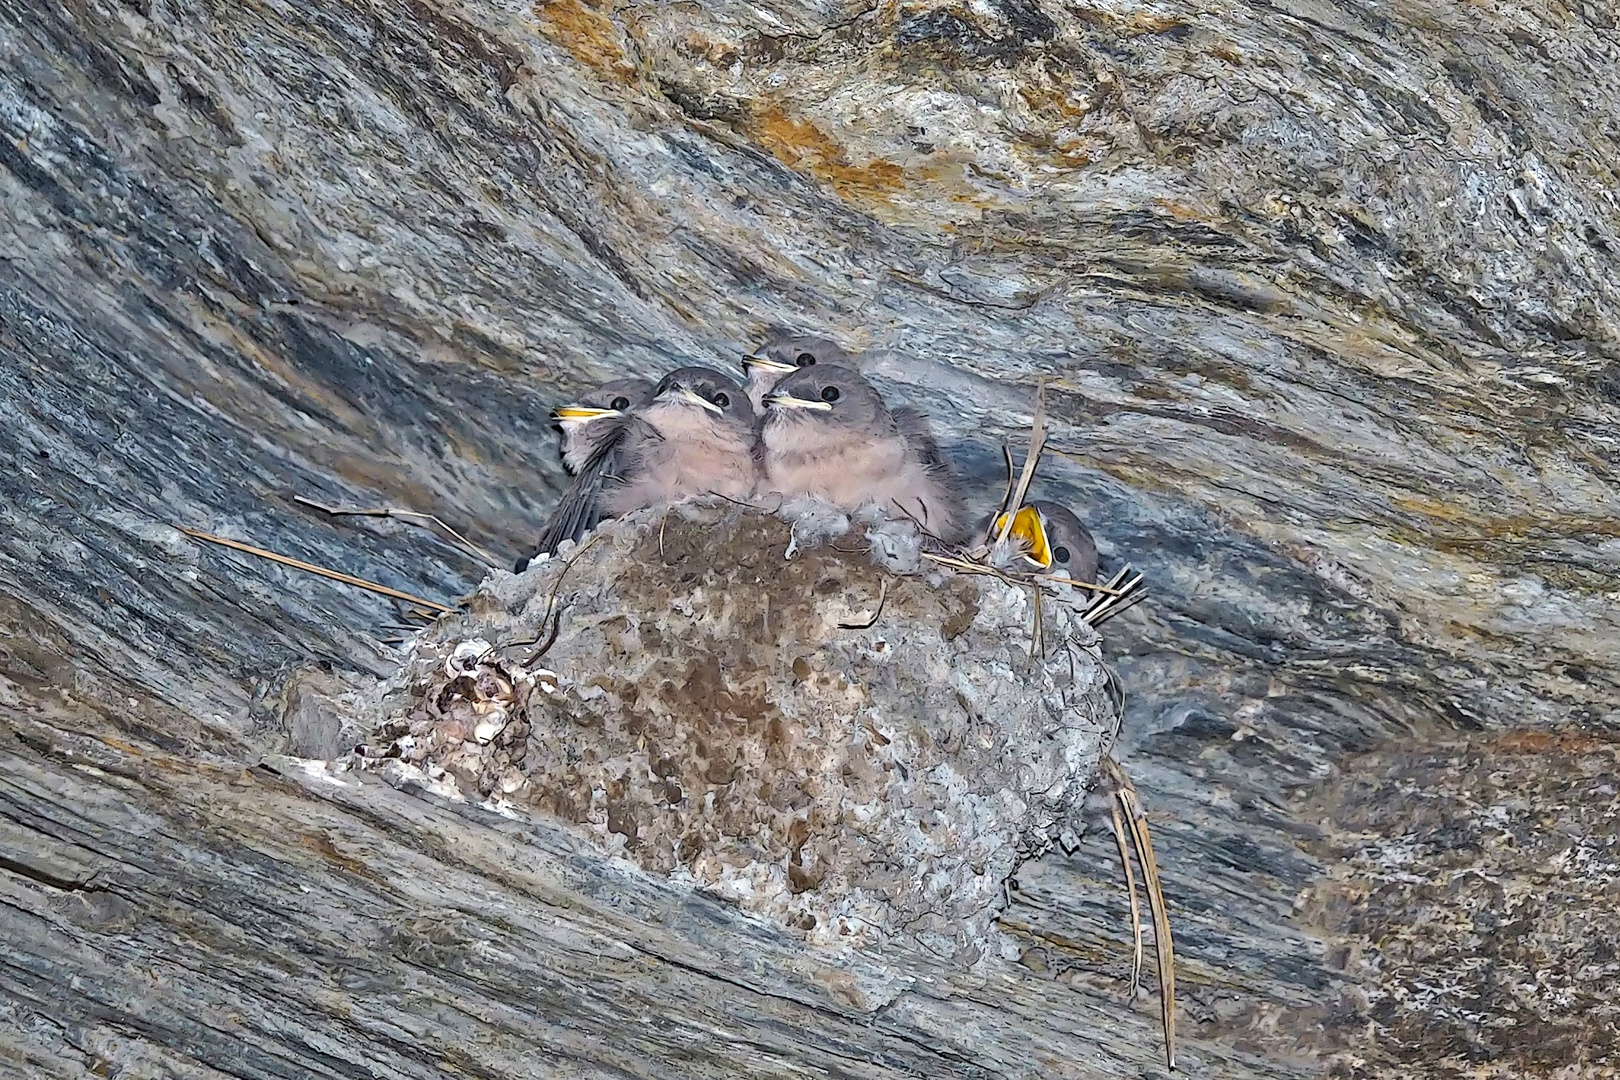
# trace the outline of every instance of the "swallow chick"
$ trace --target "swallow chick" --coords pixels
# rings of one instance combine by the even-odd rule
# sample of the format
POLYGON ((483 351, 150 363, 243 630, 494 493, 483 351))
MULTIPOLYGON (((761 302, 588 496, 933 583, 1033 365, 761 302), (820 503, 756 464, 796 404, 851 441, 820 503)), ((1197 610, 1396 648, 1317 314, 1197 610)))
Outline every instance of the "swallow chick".
POLYGON ((603 425, 575 479, 542 529, 534 553, 518 561, 519 572, 538 554, 554 552, 564 540, 578 541, 602 520, 648 506, 659 506, 710 493, 740 499, 753 494, 758 469, 754 453, 754 416, 740 385, 722 373, 701 367, 684 367, 664 376, 645 405, 596 421, 603 425))
MULTIPOLYGON (((1098 554, 1094 538, 1076 516, 1063 505, 1044 500, 1036 500, 1028 503, 1013 514, 1013 523, 1007 534, 1006 550, 992 550, 992 561, 1005 567, 1017 563, 1036 572, 1056 575, 1062 572, 1073 580, 1096 583, 1099 566, 1098 554)), ((993 545, 1008 515, 1002 513, 987 522, 985 530, 993 545)))
POLYGON ((744 357, 742 365, 745 376, 745 388, 751 405, 757 414, 763 410, 763 397, 787 376, 798 370, 818 364, 831 364, 850 367, 849 356, 841 347, 826 338, 806 335, 778 335, 770 340, 756 353, 744 357))
POLYGON ((550 414, 563 432, 563 461, 570 474, 578 474, 598 443, 613 435, 614 426, 603 422, 623 418, 632 410, 642 408, 651 401, 656 386, 647 379, 625 379, 607 382, 590 390, 573 403, 556 409, 550 414))
POLYGON ((862 376, 847 367, 817 363, 787 376, 764 398, 765 412, 760 428, 761 493, 776 493, 789 500, 809 496, 850 512, 875 506, 893 517, 908 516, 939 539, 952 543, 963 537, 965 516, 955 477, 918 413, 910 410, 891 412, 875 389, 862 376))
POLYGON ((752 494, 757 478, 757 465, 753 451, 755 415, 741 386, 730 377, 706 367, 692 366, 673 370, 658 384, 651 402, 632 416, 639 422, 632 438, 626 438, 612 483, 604 488, 603 501, 607 513, 616 516, 642 507, 666 505, 706 493, 744 500, 752 494))

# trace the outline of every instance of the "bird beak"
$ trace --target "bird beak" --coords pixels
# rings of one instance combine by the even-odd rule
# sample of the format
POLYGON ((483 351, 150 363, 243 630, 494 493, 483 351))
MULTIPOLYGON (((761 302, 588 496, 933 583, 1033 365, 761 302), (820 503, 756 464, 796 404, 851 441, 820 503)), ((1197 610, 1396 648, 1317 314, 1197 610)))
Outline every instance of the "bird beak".
POLYGON ((819 411, 831 411, 833 407, 829 402, 799 398, 787 393, 777 393, 764 398, 764 402, 768 408, 780 410, 787 409, 801 409, 819 411))
POLYGON ((790 373, 798 369, 793 365, 765 357, 754 355, 745 355, 742 362, 742 367, 745 374, 749 374, 753 368, 760 368, 768 371, 782 373, 790 373))
POLYGON ((672 386, 659 396, 666 399, 671 398, 678 400, 686 404, 695 405, 719 415, 723 411, 720 407, 688 387, 680 386, 672 386))
MULTIPOLYGON (((1043 570, 1050 568, 1053 562, 1050 545, 1042 519, 1034 508, 1026 506, 1019 509, 1013 516, 1012 525, 1008 533, 1008 538, 1020 540, 1025 548, 1023 557, 1034 566, 1043 570)), ((1004 512, 996 520, 993 530, 997 535, 1005 524, 1007 516, 1004 512)))
POLYGON ((561 422, 582 422, 610 416, 618 416, 623 414, 620 410, 598 408, 579 406, 566 406, 555 409, 552 413, 552 419, 561 422))

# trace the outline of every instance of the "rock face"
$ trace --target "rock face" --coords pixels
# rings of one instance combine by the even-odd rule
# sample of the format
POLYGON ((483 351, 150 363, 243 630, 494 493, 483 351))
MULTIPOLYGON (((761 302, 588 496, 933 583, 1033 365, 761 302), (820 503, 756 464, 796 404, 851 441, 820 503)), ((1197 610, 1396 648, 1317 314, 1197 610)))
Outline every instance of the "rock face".
MULTIPOLYGON (((968 963, 1003 944, 992 928, 1016 867, 1080 828, 1079 805, 1094 780, 1103 738, 1116 727, 1095 631, 1075 616, 1082 592, 1055 584, 1042 605, 1039 647, 1031 593, 990 575, 957 575, 912 559, 913 573, 901 577, 875 566, 859 530, 830 543, 804 546, 782 520, 729 505, 684 504, 666 515, 647 511, 613 523, 521 578, 499 573, 472 598, 470 614, 443 622, 416 645, 382 712, 393 714, 364 749, 366 766, 408 764, 428 786, 580 825, 607 850, 654 872, 677 877, 823 943, 866 947, 903 937, 968 963)), ((874 528, 912 532, 905 521, 874 528)))
MULTIPOLYGON (((1620 147, 1614 18, 1604 5, 1020 0, 730 3, 0 0, 0 860, 0 1059, 36 1076, 146 1072, 179 1075, 534 1074, 536 1054, 569 1075, 1121 1076, 1154 1069, 1153 1009, 1120 1002, 1129 938, 1111 838, 1098 829, 1018 870, 1001 921, 1022 954, 972 980, 908 955, 916 979, 875 1014, 828 989, 868 975, 823 964, 713 898, 665 891, 574 837, 283 760, 342 748, 351 732, 340 702, 398 671, 401 613, 381 598, 185 540, 171 525, 199 527, 445 602, 473 590, 489 567, 408 520, 328 516, 297 499, 437 514, 504 561, 524 549, 563 481, 546 412, 588 382, 734 358, 779 324, 866 350, 873 380, 924 411, 988 503, 1000 487, 1000 440, 1026 431, 1035 382, 1045 379, 1054 453, 1034 492, 1075 506, 1105 557, 1146 570, 1154 598, 1106 626, 1127 704, 1119 751, 1149 806, 1180 946, 1184 1063, 1202 1076, 1293 1077, 1331 1060, 1355 1075, 1601 1074, 1606 938, 1588 933, 1556 1024, 1517 973, 1561 953, 1539 936, 1516 955, 1510 897, 1463 890, 1496 820, 1554 861, 1600 850, 1601 813, 1545 821, 1544 774, 1528 764, 1494 784, 1391 782, 1357 796, 1360 769, 1432 777, 1425 746, 1483 763, 1538 738, 1607 740, 1620 694, 1616 448, 1620 403, 1620 147), (1396 858, 1417 827, 1455 880, 1412 886, 1396 858), (1448 986, 1462 969, 1477 1009, 1411 989, 1448 986)), ((1578 863, 1582 918, 1613 926, 1613 872, 1596 855, 1578 863)))

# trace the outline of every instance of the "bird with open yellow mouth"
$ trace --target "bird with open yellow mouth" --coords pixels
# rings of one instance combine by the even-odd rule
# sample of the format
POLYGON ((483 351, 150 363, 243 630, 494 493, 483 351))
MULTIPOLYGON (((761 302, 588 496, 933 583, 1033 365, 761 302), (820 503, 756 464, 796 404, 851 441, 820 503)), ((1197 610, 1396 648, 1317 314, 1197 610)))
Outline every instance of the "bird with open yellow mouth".
MULTIPOLYGON (((1037 499, 1014 511, 1006 540, 1009 550, 999 556, 993 552, 992 559, 1005 564, 1014 560, 1039 573, 1054 574, 1064 572, 1073 580, 1096 583, 1098 568, 1098 556, 1094 539, 1075 515, 1062 505, 1037 499)), ((992 540, 999 537, 1009 515, 998 514, 986 530, 992 540)))

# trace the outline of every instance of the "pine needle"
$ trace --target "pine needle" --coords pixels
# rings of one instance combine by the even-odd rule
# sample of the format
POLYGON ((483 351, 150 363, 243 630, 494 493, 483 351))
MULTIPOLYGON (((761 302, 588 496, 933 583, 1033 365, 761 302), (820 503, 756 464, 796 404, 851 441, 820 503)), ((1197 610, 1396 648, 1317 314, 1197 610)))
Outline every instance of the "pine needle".
POLYGON ((405 601, 442 614, 454 614, 454 608, 376 583, 286 556, 261 548, 198 530, 176 525, 172 526, 189 537, 222 546, 382 595, 405 601))

